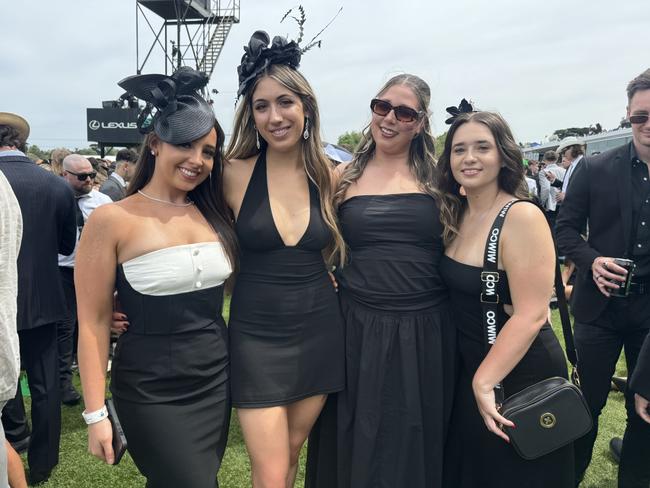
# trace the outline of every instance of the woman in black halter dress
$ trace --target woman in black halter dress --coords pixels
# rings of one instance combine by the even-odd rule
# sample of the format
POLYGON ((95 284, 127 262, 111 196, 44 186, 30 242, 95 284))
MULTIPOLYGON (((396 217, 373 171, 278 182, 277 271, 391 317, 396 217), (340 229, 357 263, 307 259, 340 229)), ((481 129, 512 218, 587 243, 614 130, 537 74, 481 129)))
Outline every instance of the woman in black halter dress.
POLYGON ((322 150, 318 105, 312 89, 297 68, 301 54, 295 43, 276 36, 270 48, 268 34, 259 30, 252 36, 238 69, 241 94, 224 174, 226 198, 236 218, 236 229, 241 245, 241 268, 233 293, 229 326, 233 398, 251 462, 252 486, 285 487, 293 486, 297 474, 300 451, 329 394, 344 388, 344 348, 343 325, 335 289, 328 275, 326 262, 344 253, 344 245, 337 223, 332 201, 333 187, 332 164, 322 150))
POLYGON ((243 200, 236 225, 241 249, 240 270, 232 298, 230 319, 231 371, 233 403, 235 407, 264 407, 288 404, 311 396, 339 391, 344 387, 343 328, 335 290, 324 266, 322 251, 331 239, 329 230, 322 221, 317 190, 312 182, 308 183, 310 196, 309 223, 304 234, 295 246, 286 246, 276 228, 271 211, 267 186, 266 155, 263 151, 258 157, 243 200))

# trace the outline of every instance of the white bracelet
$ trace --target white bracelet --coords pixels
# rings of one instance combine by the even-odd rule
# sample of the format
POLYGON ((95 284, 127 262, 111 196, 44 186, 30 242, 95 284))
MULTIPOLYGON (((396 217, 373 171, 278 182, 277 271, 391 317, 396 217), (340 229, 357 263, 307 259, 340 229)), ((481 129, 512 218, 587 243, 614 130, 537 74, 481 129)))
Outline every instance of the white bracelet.
POLYGON ((103 420, 108 417, 108 412, 105 405, 100 409, 93 412, 86 413, 86 411, 82 412, 82 416, 86 424, 89 425, 97 423, 103 420))

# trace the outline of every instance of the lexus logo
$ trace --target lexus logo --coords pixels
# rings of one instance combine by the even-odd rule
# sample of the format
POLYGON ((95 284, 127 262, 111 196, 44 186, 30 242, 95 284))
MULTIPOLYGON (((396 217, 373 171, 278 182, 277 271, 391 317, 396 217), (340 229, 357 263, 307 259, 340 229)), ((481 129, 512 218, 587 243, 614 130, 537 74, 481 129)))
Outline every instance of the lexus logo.
POLYGON ((137 122, 100 122, 96 120, 91 120, 88 125, 90 129, 94 131, 100 129, 100 128, 105 129, 137 129, 137 122))

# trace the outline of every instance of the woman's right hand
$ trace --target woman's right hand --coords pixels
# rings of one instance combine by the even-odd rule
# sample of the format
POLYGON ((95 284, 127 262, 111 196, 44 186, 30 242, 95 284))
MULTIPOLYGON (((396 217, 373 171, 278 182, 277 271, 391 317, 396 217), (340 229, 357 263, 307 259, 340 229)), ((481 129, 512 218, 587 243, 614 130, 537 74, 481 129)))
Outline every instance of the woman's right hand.
POLYGON ((112 445, 112 429, 111 424, 108 418, 107 418, 88 426, 88 449, 91 454, 108 464, 114 464, 114 453, 112 445))

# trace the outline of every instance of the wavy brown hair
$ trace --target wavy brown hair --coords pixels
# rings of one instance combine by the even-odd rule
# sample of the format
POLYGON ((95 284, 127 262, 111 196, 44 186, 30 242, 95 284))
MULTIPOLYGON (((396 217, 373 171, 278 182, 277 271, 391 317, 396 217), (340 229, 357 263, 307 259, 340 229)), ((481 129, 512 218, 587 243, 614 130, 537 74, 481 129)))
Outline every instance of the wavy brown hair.
MULTIPOLYGON (((209 176, 192 190, 188 192, 188 196, 195 204, 197 208, 218 235, 229 259, 234 273, 237 268, 237 260, 238 246, 231 215, 224 197, 222 172, 223 164, 223 150, 225 135, 219 123, 215 121, 214 127, 217 134, 217 142, 213 166, 209 176)), ((127 188, 127 196, 133 195, 146 186, 153 176, 155 165, 155 158, 151 153, 151 144, 155 136, 153 132, 147 135, 144 141, 136 164, 135 173, 127 188)))
POLYGON ((529 195, 525 180, 525 171, 522 159, 522 152, 517 144, 507 123, 500 114, 493 112, 473 112, 460 114, 452 124, 447 134, 443 152, 439 159, 436 174, 436 181, 437 187, 441 193, 440 206, 440 220, 444 227, 443 232, 443 238, 445 245, 449 245, 458 234, 459 224, 467 205, 466 198, 460 194, 460 186, 452 174, 450 163, 450 159, 454 136, 459 127, 469 122, 481 123, 487 127, 494 137, 497 149, 502 160, 502 167, 498 176, 498 183, 499 189, 518 198, 528 199, 529 195))
MULTIPOLYGON (((432 132, 428 114, 431 95, 430 88, 426 82, 417 76, 410 74, 401 74, 391 78, 381 89, 375 97, 380 98, 391 86, 402 85, 409 87, 417 98, 419 103, 418 110, 425 112, 422 129, 419 135, 414 138, 410 144, 408 162, 411 172, 415 177, 422 191, 437 198, 437 192, 434 185, 434 178, 436 161, 435 156, 435 139, 432 132)), ((376 144, 373 138, 370 123, 363 129, 360 142, 355 150, 352 162, 343 170, 335 195, 335 204, 337 208, 344 200, 348 187, 360 178, 368 163, 375 156, 376 144)))
POLYGON ((232 137, 226 153, 227 160, 249 158, 266 149, 266 141, 260 137, 261 149, 256 147, 256 132, 252 108, 253 95, 260 80, 265 77, 270 77, 298 96, 301 100, 304 112, 310 123, 310 137, 306 140, 300 137, 303 164, 308 177, 315 185, 319 192, 322 218, 332 234, 332 240, 325 253, 328 264, 345 261, 345 244, 339 228, 333 204, 333 194, 332 163, 325 155, 320 134, 320 117, 317 102, 313 90, 308 82, 300 72, 285 65, 270 65, 245 92, 236 112, 232 137))

